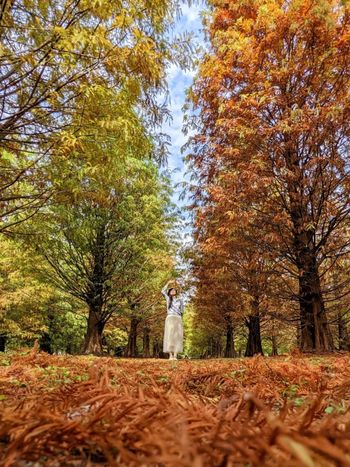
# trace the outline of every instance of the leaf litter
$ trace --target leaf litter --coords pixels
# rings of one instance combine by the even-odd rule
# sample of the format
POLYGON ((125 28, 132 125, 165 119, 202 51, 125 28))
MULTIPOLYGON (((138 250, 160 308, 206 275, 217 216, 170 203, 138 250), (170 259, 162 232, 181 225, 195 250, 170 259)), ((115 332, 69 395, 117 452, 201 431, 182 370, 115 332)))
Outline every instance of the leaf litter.
POLYGON ((141 359, 114 359, 110 357, 51 356, 35 350, 25 355, 14 354, 10 358, 10 364, 0 366, 0 466, 175 466, 179 467, 232 466, 350 466, 350 356, 341 353, 317 359, 297 354, 287 357, 226 360, 179 361, 175 363, 163 360, 141 359))

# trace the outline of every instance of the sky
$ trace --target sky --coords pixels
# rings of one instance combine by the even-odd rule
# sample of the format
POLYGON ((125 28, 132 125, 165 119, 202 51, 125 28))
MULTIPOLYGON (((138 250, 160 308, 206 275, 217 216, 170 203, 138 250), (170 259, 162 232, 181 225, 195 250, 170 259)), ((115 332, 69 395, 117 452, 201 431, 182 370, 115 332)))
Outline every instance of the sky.
MULTIPOLYGON (((190 87, 196 70, 184 71, 179 67, 175 65, 171 65, 168 70, 168 83, 170 95, 170 101, 168 106, 172 117, 171 121, 163 125, 163 131, 171 137, 170 155, 168 161, 168 166, 175 191, 173 197, 173 201, 177 206, 182 207, 186 204, 186 199, 181 201, 179 198, 182 188, 178 186, 176 189, 176 184, 183 181, 185 177, 186 168, 183 161, 183 155, 180 148, 186 143, 188 137, 182 132, 183 122, 183 115, 182 108, 185 102, 186 96, 186 90, 190 87)), ((182 7, 182 16, 177 20, 175 33, 181 33, 188 32, 193 34, 195 40, 203 44, 201 13, 203 7, 200 3, 190 7, 185 3, 182 7)))

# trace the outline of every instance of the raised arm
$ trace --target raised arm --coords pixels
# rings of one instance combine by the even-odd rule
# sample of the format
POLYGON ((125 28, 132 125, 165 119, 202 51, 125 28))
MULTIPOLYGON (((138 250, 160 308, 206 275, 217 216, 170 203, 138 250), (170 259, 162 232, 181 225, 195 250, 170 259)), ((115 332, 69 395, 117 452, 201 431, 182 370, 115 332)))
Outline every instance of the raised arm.
POLYGON ((166 299, 168 296, 167 292, 169 283, 169 280, 163 288, 162 288, 161 292, 166 299))
POLYGON ((180 298, 180 304, 181 316, 183 315, 184 311, 184 301, 182 295, 180 298))

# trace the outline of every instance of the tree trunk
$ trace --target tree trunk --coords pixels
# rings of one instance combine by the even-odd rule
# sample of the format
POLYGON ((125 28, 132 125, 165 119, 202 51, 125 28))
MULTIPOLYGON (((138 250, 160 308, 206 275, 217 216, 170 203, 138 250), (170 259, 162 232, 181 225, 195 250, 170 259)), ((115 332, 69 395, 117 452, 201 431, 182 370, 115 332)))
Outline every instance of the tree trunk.
POLYGON ((6 346, 7 336, 5 335, 0 335, 0 352, 5 352, 6 348, 6 346))
MULTIPOLYGON (((303 351, 327 351, 333 349, 333 342, 328 324, 322 295, 320 279, 317 262, 317 253, 315 245, 315 240, 316 236, 312 221, 308 211, 308 201, 305 197, 304 192, 304 182, 303 173, 300 166, 299 154, 293 150, 288 150, 285 155, 286 165, 293 175, 288 183, 288 191, 290 202, 290 215, 293 226, 293 249, 298 270, 299 278, 300 332, 300 349, 303 351)), ((285 142, 289 144, 290 140, 285 142)))
POLYGON ((55 331, 53 328, 54 317, 51 311, 49 311, 48 314, 48 328, 47 332, 43 333, 39 341, 40 349, 40 350, 45 352, 49 354, 53 354, 52 341, 52 336, 55 331))
POLYGON ((213 355, 216 359, 217 358, 221 357, 222 351, 222 347, 221 342, 219 338, 215 338, 213 341, 213 355))
POLYGON ((219 339, 217 339, 216 344, 216 356, 217 358, 221 357, 222 353, 222 345, 219 339))
POLYGON ((214 337, 211 337, 209 341, 208 350, 208 357, 211 358, 216 358, 220 356, 221 354, 221 344, 219 339, 214 337))
POLYGON ((212 345, 213 340, 214 339, 210 338, 208 344, 207 356, 205 357, 210 358, 213 356, 213 354, 212 356, 213 348, 212 349, 213 345, 213 343, 212 345))
POLYGON ((47 353, 52 355, 53 353, 52 344, 52 340, 50 334, 47 332, 45 332, 41 337, 39 342, 40 348, 40 350, 47 353))
POLYGON ((84 343, 83 350, 83 354, 91 354, 100 355, 103 353, 102 340, 102 336, 105 324, 102 320, 98 318, 99 313, 90 308, 89 313, 87 330, 84 343))
POLYGON ((297 346, 300 350, 301 348, 301 323, 299 319, 296 326, 296 338, 297 346))
POLYGON ((138 318, 132 317, 131 320, 130 325, 130 329, 128 338, 128 342, 126 350, 126 356, 129 357, 137 357, 137 331, 138 325, 140 321, 138 318))
POLYGON ((73 345, 71 341, 69 340, 67 343, 67 345, 65 351, 68 355, 73 355, 75 353, 73 349, 73 345))
POLYGON ((234 343, 233 328, 232 321, 229 317, 226 321, 227 322, 226 329, 226 343, 224 357, 227 358, 233 358, 236 356, 235 351, 234 343))
POLYGON ((259 354, 263 355, 262 343, 261 343, 260 320, 260 316, 257 312, 257 314, 251 315, 246 320, 246 324, 249 331, 245 354, 246 357, 250 357, 259 354))
POLYGON ((315 255, 304 252, 299 258, 299 262, 301 266, 299 273, 299 289, 300 311, 301 330, 300 341, 300 347, 302 351, 326 351, 333 350, 333 341, 328 323, 322 295, 319 274, 317 268, 315 255))
POLYGON ((119 346, 115 348, 114 352, 114 356, 117 357, 122 357, 124 354, 124 348, 120 346, 119 346))
POLYGON ((273 335, 271 336, 272 346, 272 351, 271 355, 273 356, 277 356, 278 355, 277 340, 275 335, 273 335))
POLYGON ((106 249, 106 223, 101 223, 97 229, 95 243, 93 253, 93 257, 94 265, 88 293, 87 303, 89 307, 88 327, 83 348, 83 353, 100 355, 103 353, 102 336, 104 328, 106 323, 102 317, 102 311, 105 304, 104 301, 104 297, 106 290, 105 272, 106 249))
POLYGON ((146 325, 145 324, 143 331, 143 357, 145 358, 149 358, 150 356, 150 328, 146 325))
POLYGON ((348 330, 344 318, 343 314, 341 313, 342 312, 338 313, 338 320, 337 318, 338 326, 338 332, 339 350, 350 350, 350 343, 348 330))
POLYGON ((159 358, 161 350, 160 344, 158 338, 155 338, 153 342, 153 349, 152 354, 153 358, 159 358))

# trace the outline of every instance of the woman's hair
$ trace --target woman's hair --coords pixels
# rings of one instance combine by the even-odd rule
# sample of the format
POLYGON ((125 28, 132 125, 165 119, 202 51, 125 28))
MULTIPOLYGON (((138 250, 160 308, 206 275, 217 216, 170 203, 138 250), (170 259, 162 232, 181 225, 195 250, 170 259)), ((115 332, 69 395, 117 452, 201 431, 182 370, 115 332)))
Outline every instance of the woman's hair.
POLYGON ((173 301, 173 297, 174 296, 170 295, 171 290, 175 290, 177 293, 177 289, 173 287, 172 286, 169 290, 168 288, 169 304, 169 308, 173 307, 172 306, 173 301))

